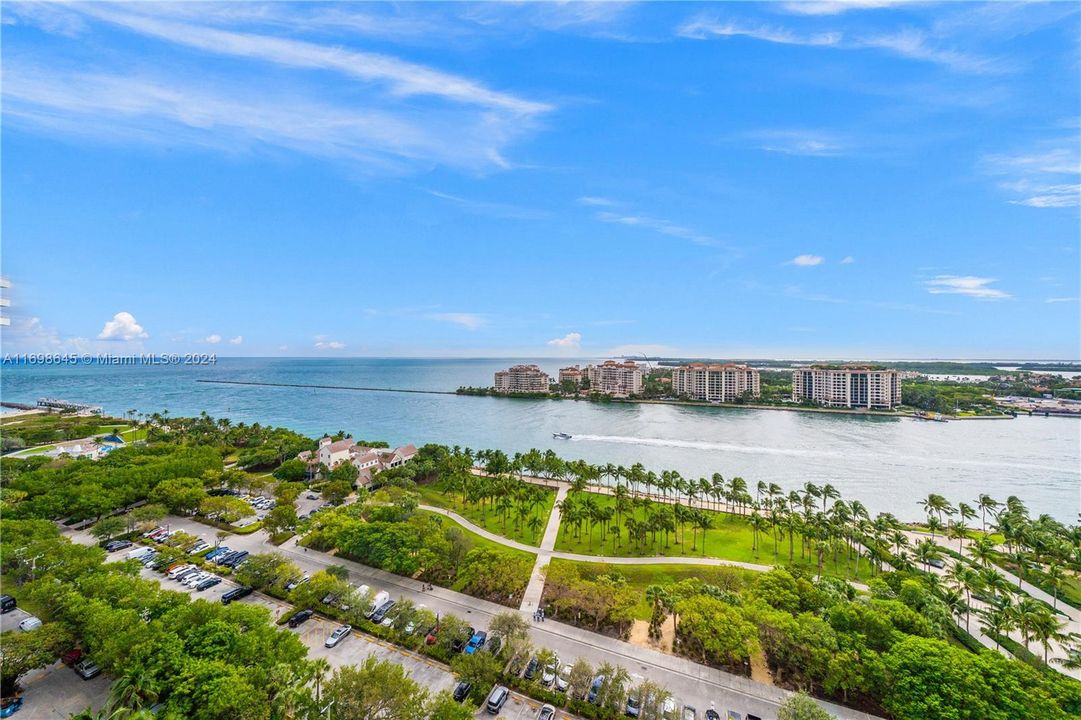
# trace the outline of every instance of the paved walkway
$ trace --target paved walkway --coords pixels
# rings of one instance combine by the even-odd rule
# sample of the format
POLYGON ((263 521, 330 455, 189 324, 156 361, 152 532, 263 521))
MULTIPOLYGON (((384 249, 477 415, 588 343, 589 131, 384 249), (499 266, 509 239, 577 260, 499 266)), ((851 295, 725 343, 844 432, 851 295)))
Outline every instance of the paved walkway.
POLYGON ((520 607, 521 612, 531 614, 539 608, 543 593, 545 578, 545 570, 551 559, 560 528, 562 516, 561 507, 563 502, 567 496, 568 489, 565 485, 558 488, 553 509, 546 527, 529 582, 523 595, 523 600, 520 607))

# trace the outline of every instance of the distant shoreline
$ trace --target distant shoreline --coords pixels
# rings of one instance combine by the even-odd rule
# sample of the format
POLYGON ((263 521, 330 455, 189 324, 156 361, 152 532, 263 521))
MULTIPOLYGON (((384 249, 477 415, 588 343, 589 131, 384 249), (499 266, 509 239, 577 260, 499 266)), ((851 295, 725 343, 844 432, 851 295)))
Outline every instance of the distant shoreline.
MULTIPOLYGON (((910 411, 892 411, 850 408, 841 408, 725 403, 705 402, 685 400, 641 398, 610 398, 594 399, 587 397, 574 397, 528 396, 491 392, 487 393, 457 392, 457 395, 518 400, 531 400, 540 401, 559 400, 582 401, 603 404, 607 403, 669 405, 690 407, 781 411, 897 418, 909 418, 931 422, 935 421, 910 411)), ((1014 419, 1010 414, 1000 415, 966 416, 944 416, 946 420, 994 419, 1014 419)))

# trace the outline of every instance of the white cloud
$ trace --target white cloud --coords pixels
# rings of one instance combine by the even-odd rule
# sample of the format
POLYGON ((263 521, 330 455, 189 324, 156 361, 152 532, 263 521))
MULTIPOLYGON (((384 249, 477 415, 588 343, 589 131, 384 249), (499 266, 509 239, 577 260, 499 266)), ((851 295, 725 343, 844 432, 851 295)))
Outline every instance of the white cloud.
POLYGON ((996 282, 995 278, 971 276, 940 275, 924 282, 930 294, 958 294, 984 300, 995 300, 1011 298, 1011 295, 999 289, 990 287, 990 284, 996 282))
POLYGON ((1081 298, 1075 297, 1056 297, 1052 298, 1047 298, 1044 302, 1050 304, 1071 303, 1078 302, 1081 298))
POLYGON ((688 240, 697 244, 706 245, 716 245, 717 243, 713 238, 699 233, 692 229, 676 224, 664 219, 649 216, 618 213, 607 211, 596 212, 594 218, 602 222, 641 227, 663 234, 688 240))
POLYGON ((525 207, 497 202, 470 199, 435 190, 425 190, 433 196, 453 203, 467 210, 478 214, 509 219, 534 220, 544 219, 550 217, 550 213, 525 207))
POLYGON ((142 326, 138 324, 134 316, 130 312, 123 311, 115 314, 111 320, 106 322, 98 336, 98 340, 123 341, 128 341, 147 338, 147 334, 142 326))
POLYGON ((787 12, 800 15, 837 15, 852 10, 858 10, 886 8, 902 4, 902 0, 807 0, 796 2, 785 2, 781 7, 787 12))
POLYGON ((222 339, 221 335, 217 334, 211 334, 204 339, 204 342, 211 344, 216 344, 220 343, 222 339))
POLYGON ((938 64, 955 71, 975 74, 998 73, 1009 69, 1000 61, 933 45, 926 34, 920 30, 905 29, 892 34, 862 37, 855 41, 852 47, 881 49, 907 59, 938 64))
POLYGON ((329 340, 325 339, 325 336, 316 336, 314 346, 315 349, 320 350, 340 350, 346 347, 345 343, 335 340, 329 340))
MULTIPOLYGON (((69 135, 125 144, 185 145, 231 153, 282 148, 323 158, 341 159, 393 174, 437 164, 476 170, 509 167, 505 152, 512 143, 536 129, 535 119, 554 106, 494 90, 473 79, 383 54, 348 50, 341 45, 244 32, 193 23, 199 14, 159 4, 106 5, 72 4, 59 9, 27 2, 15 11, 19 19, 58 33, 55 15, 62 12, 86 26, 82 34, 100 29, 102 23, 198 51, 242 59, 223 69, 216 62, 197 74, 165 63, 155 66, 121 52, 95 55, 92 63, 73 56, 64 63, 4 56, 4 123, 35 133, 69 135), (314 73, 339 77, 315 78, 314 73)), ((294 36, 304 28, 291 26, 277 7, 266 11, 273 29, 294 36)), ((250 22, 252 12, 209 12, 206 22, 250 22)))
POLYGON ((530 115, 550 110, 552 106, 492 90, 467 78, 381 54, 347 50, 339 45, 329 46, 298 40, 224 30, 180 22, 165 21, 142 14, 116 11, 115 6, 99 5, 80 5, 77 10, 99 20, 111 23, 141 34, 215 54, 249 58, 296 68, 332 70, 362 81, 386 83, 394 94, 399 96, 428 95, 514 113, 518 115, 530 115))
POLYGON ((239 335, 229 339, 229 343, 233 345, 239 345, 243 343, 243 336, 239 335))
POLYGON ((720 21, 717 17, 700 16, 682 25, 677 31, 678 35, 686 38, 702 40, 714 37, 732 37, 741 36, 773 43, 810 46, 835 46, 841 42, 842 34, 837 32, 801 35, 782 28, 775 28, 763 25, 752 26, 720 21))
POLYGON ((751 139, 761 143, 760 149, 767 151, 791 155, 822 157, 828 157, 842 155, 850 149, 847 144, 834 137, 824 133, 805 130, 764 130, 748 134, 751 139))
POLYGON ((449 323, 463 327, 471 331, 476 330, 488 324, 488 319, 482 315, 472 313, 454 312, 448 313, 434 313, 427 316, 430 319, 449 323))
POLYGON ((594 196, 582 196, 577 198, 576 202, 581 205, 590 206, 599 206, 608 207, 616 205, 614 201, 604 197, 594 196))
POLYGON ((824 262, 824 258, 821 256, 810 254, 801 254, 789 261, 789 264, 801 267, 810 267, 819 265, 824 262))
POLYGON ((577 332, 571 332, 560 338, 556 338, 548 341, 547 345, 564 350, 574 349, 575 350, 580 348, 582 336, 577 332))
POLYGON ((1014 154, 988 154, 981 159, 981 167, 987 174, 1005 176, 1009 179, 999 183, 999 187, 1015 196, 1007 202, 1034 208, 1065 208, 1081 206, 1081 152, 1078 148, 1081 138, 1071 138, 1069 145, 1059 146, 1057 142, 1042 143, 1040 147, 1031 151, 1014 154))
POLYGON ((852 264, 856 262, 856 261, 854 257, 849 255, 850 256, 846 256, 840 261, 841 263, 842 264, 852 264))

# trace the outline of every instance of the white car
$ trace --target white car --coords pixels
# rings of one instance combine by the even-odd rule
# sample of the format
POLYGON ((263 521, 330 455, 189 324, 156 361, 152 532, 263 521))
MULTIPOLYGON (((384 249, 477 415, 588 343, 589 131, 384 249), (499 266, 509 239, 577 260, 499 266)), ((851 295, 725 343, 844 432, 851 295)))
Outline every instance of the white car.
POLYGON ((557 676, 555 680, 556 689, 561 692, 565 692, 569 684, 569 678, 573 667, 569 664, 566 664, 557 676))
POLYGON ((557 669, 560 661, 556 657, 551 664, 544 666, 541 676, 541 683, 545 686, 550 686, 555 681, 557 669))
POLYGON ((186 564, 178 567, 169 572, 167 576, 170 579, 175 579, 179 575, 184 572, 194 567, 195 566, 190 564, 186 564))
POLYGON ((200 572, 186 579, 183 584, 188 587, 195 587, 199 583, 208 578, 211 574, 207 572, 200 572))
POLYGON ((28 632, 34 630, 42 625, 42 621, 38 618, 34 616, 29 616, 20 622, 18 626, 21 631, 28 632))
POLYGON ((302 576, 294 579, 287 584, 285 589, 289 591, 294 589, 300 585, 305 583, 310 580, 310 576, 306 573, 302 576))
POLYGON ((341 641, 351 634, 352 628, 349 624, 343 625, 334 630, 325 642, 325 647, 330 648, 336 647, 341 641))

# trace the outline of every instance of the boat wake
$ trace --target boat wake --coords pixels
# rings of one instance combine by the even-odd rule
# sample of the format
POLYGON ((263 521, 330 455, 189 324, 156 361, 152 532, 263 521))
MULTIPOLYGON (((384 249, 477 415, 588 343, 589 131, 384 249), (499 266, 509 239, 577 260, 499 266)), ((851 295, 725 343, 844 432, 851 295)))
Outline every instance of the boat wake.
POLYGON ((575 434, 572 441, 587 441, 665 447, 762 455, 773 455, 803 457, 837 458, 843 455, 837 452, 741 445, 725 443, 718 443, 657 438, 647 438, 582 434, 575 434))

